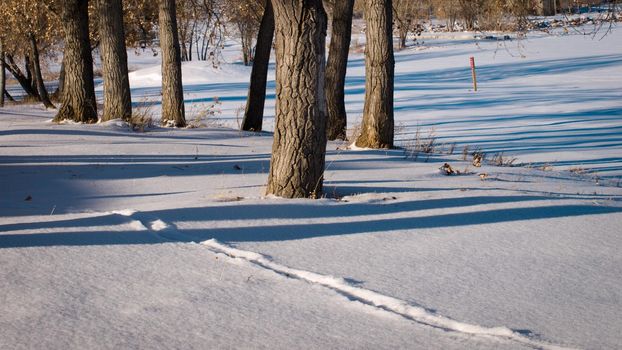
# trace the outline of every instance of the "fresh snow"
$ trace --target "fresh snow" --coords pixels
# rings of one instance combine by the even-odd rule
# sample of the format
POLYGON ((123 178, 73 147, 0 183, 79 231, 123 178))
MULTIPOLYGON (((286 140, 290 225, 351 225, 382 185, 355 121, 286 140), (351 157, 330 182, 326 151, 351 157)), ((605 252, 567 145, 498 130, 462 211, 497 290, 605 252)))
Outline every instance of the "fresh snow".
MULTIPOLYGON (((0 108, 0 328, 0 348, 292 348, 547 349, 566 348, 611 349, 622 347, 622 237, 619 232, 622 221, 622 94, 622 31, 616 28, 601 40, 585 36, 531 34, 528 39, 499 42, 472 39, 473 34, 426 33, 424 45, 396 53, 396 118, 399 143, 409 148, 418 132, 424 138, 433 133, 439 144, 456 144, 454 154, 413 155, 403 150, 347 149, 347 143, 331 142, 328 146, 325 179, 326 198, 315 200, 289 200, 263 195, 270 161, 274 107, 274 73, 271 65, 265 132, 257 134, 236 131, 251 71, 235 61, 238 47, 229 45, 218 68, 203 62, 185 63, 183 73, 189 119, 208 115, 209 127, 190 129, 152 128, 143 133, 133 132, 120 120, 92 125, 50 123, 54 113, 32 104, 0 108), (519 159, 520 167, 472 166, 460 154, 464 146, 519 159), (480 92, 471 92, 468 57, 476 57, 480 92), (446 162, 467 175, 442 176, 438 168, 446 162)), ((131 55, 133 103, 158 115, 160 78, 158 56, 131 55)), ((348 67, 347 104, 351 127, 361 118, 364 88, 364 62, 361 54, 353 54, 348 67)))

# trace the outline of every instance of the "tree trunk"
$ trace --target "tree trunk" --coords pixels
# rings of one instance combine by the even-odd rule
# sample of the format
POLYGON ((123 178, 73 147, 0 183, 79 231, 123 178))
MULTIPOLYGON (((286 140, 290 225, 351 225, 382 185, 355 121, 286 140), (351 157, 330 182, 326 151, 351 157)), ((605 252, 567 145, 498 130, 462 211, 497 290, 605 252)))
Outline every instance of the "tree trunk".
POLYGON ((187 41, 187 36, 189 21, 188 19, 184 21, 183 18, 182 20, 177 22, 179 33, 178 31, 178 36, 180 44, 180 55, 181 61, 186 62, 184 61, 189 61, 188 56, 187 41))
POLYGON ((160 43, 162 54, 162 117, 161 121, 163 125, 182 127, 186 126, 183 93, 180 49, 178 35, 175 0, 160 0, 159 7, 159 25, 160 43))
POLYGON ((64 56, 61 62, 61 67, 59 75, 58 84, 56 90, 53 94, 53 98, 54 98, 59 101, 62 99, 62 95, 65 77, 65 63, 64 56))
POLYGON ((35 96, 39 99, 36 83, 32 75, 33 68, 32 67, 32 62, 29 55, 24 55, 26 78, 29 84, 29 87, 31 90, 36 92, 35 96))
POLYGON ((541 11, 540 15, 548 16, 552 16, 556 14, 556 7, 555 0, 542 0, 541 3, 540 8, 539 8, 541 11))
POLYGON ((243 63, 245 66, 249 66, 253 60, 252 57, 252 39, 250 39, 248 34, 245 31, 244 26, 239 24, 238 29, 240 33, 242 49, 243 59, 243 63))
POLYGON ((180 46, 180 57, 181 61, 189 61, 188 58, 188 53, 185 41, 185 34, 184 36, 183 34, 182 39, 180 46))
POLYGON ((4 95, 6 96, 9 101, 14 102, 15 102, 15 100, 9 93, 6 89, 5 87, 4 91, 4 95))
POLYGON ((271 2, 272 1, 268 0, 266 4, 266 8, 260 25, 251 75, 250 84, 243 122, 242 123, 242 130, 251 131, 261 131, 263 119, 266 93, 266 85, 271 51, 274 32, 274 15, 271 2))
POLYGON ((365 0, 365 15, 367 27, 366 36, 366 90, 362 129, 361 134, 356 141, 357 147, 376 148, 392 148, 394 140, 393 96, 394 88, 394 62, 392 36, 392 0, 365 0))
POLYGON ((60 13, 64 31, 65 47, 63 60, 65 64, 65 77, 60 110, 54 119, 57 123, 64 119, 88 123, 97 122, 97 109, 94 89, 93 70, 93 63, 89 38, 88 0, 64 0, 62 4, 60 13))
POLYGON ((55 107, 50 100, 47 90, 45 86, 41 71, 40 64, 40 58, 36 40, 36 38, 33 33, 29 33, 28 36, 32 57, 34 79, 36 83, 36 87, 41 101, 46 108, 55 108, 55 107))
POLYGON ((193 20, 193 23, 190 32, 189 36, 188 49, 188 57, 189 61, 192 61, 193 59, 192 52, 196 26, 196 20, 193 20))
POLYGON ((332 24, 332 32, 326 71, 326 86, 329 87, 326 91, 327 109, 328 113, 327 132, 327 136, 329 140, 346 139, 347 122, 347 118, 345 106, 345 80, 351 37, 351 32, 354 0, 339 0, 334 2, 332 24))
POLYGON ((404 49, 406 48, 406 44, 408 33, 408 32, 409 31, 400 29, 399 32, 399 50, 404 49))
POLYGON ((14 77, 19 83, 29 97, 33 97, 38 98, 37 91, 32 89, 32 84, 26 75, 24 75, 19 67, 15 62, 13 57, 11 54, 5 53, 5 67, 14 77))
POLYGON ((120 118, 126 121, 130 121, 132 112, 131 105, 131 98, 128 74, 127 57, 121 0, 97 0, 98 12, 100 17, 99 22, 100 40, 102 59, 102 67, 104 83, 104 109, 102 119, 104 121, 120 118))
POLYGON ((0 107, 4 107, 4 98, 5 94, 4 93, 6 86, 5 64, 5 57, 3 43, 1 36, 0 39, 0 107))
POLYGON ((272 0, 274 10, 276 29, 276 115, 273 147, 267 194, 290 198, 302 197, 319 198, 322 192, 326 142, 326 106, 324 89, 325 79, 325 53, 326 17, 321 0, 272 0))

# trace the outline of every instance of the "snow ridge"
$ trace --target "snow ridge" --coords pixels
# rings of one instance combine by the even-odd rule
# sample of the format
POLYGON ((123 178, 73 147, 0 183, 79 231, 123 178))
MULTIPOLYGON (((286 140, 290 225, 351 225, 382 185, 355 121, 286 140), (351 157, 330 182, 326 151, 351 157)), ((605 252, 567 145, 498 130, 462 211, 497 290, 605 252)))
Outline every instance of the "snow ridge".
MULTIPOLYGON (((237 249, 213 239, 199 242, 215 254, 223 254, 234 259, 241 259, 261 268, 266 269, 287 277, 304 281, 331 289, 351 299, 376 308, 396 314, 418 323, 443 330, 470 335, 513 341, 537 349, 555 350, 572 349, 533 339, 512 330, 504 326, 494 327, 489 327, 461 322, 435 314, 421 307, 412 305, 403 300, 351 285, 344 279, 292 268, 276 263, 258 253, 237 249)), ((196 242, 177 230, 174 225, 169 224, 158 218, 148 216, 143 213, 131 210, 125 210, 108 213, 129 217, 141 223, 142 229, 148 229, 163 240, 170 241, 196 242)))

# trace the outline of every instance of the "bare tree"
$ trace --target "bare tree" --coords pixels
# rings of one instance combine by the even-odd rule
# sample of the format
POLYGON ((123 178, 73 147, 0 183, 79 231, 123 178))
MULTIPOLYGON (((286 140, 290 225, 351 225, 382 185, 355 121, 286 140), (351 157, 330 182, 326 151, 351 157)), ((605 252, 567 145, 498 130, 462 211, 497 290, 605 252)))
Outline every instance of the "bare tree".
POLYGON ((242 0, 236 0, 224 2, 217 0, 176 0, 176 13, 181 60, 184 61, 200 60, 204 61, 211 60, 215 66, 218 62, 218 55, 224 44, 225 36, 225 25, 221 20, 224 10, 229 7, 242 0))
POLYGON ((104 121, 119 118, 128 121, 131 119, 131 99, 128 72, 127 59, 121 0, 97 0, 98 12, 100 17, 99 22, 100 41, 102 60, 102 66, 104 82, 104 109, 102 119, 104 121))
POLYGON ((246 131, 261 131, 263 119, 265 102, 267 78, 274 31, 274 15, 271 2, 268 0, 262 18, 257 39, 255 54, 252 67, 250 83, 245 111, 244 117, 241 128, 246 131))
POLYGON ((55 107, 50 100, 46 87, 45 87, 40 65, 40 59, 39 52, 37 44, 37 40, 33 32, 28 33, 28 40, 30 44, 30 48, 32 57, 32 61, 34 74, 34 81, 36 84, 36 88, 40 99, 46 108, 55 108, 55 107))
POLYGON ((415 0, 393 0, 393 14, 395 29, 397 30, 399 38, 399 48, 402 49, 406 47, 407 36, 411 28, 412 23, 415 12, 415 0))
POLYGON ((404 50, 409 34, 419 35, 423 29, 422 22, 427 19, 429 19, 429 12, 432 6, 429 0, 393 0, 393 16, 394 26, 397 31, 399 38, 399 48, 404 50))
POLYGON ((262 21, 262 12, 265 13, 265 8, 264 4, 270 1, 254 0, 228 0, 225 9, 228 21, 235 25, 242 47, 243 61, 245 65, 250 65, 253 60, 254 45, 253 44, 262 21))
POLYGON ((33 88, 33 83, 32 78, 29 67, 30 65, 28 56, 25 56, 24 73, 15 60, 12 53, 8 52, 5 48, 5 54, 4 61, 6 70, 8 70, 18 82, 23 89, 27 96, 32 97, 38 99, 38 94, 36 88, 33 88))
POLYGON ((64 0, 61 5, 60 18, 64 29, 65 47, 64 51, 65 73, 65 80, 61 106, 54 120, 58 122, 66 119, 81 122, 91 123, 97 121, 97 110, 94 90, 93 69, 93 63, 89 38, 88 0, 64 0))
POLYGON ((483 0, 458 0, 459 6, 459 12, 462 18, 466 30, 470 31, 475 30, 479 13, 481 8, 483 4, 483 0))
POLYGON ((445 19, 446 23, 446 27, 449 32, 455 30, 458 13, 458 8, 457 4, 458 0, 433 0, 433 6, 435 10, 437 18, 445 19))
POLYGON ((4 37, 5 66, 22 86, 28 97, 42 101, 46 107, 53 107, 44 85, 42 70, 42 58, 53 56, 55 44, 60 41, 60 32, 57 19, 52 19, 53 15, 48 9, 49 5, 33 0, 5 0, 0 3, 0 30, 4 37), (23 60, 23 66, 16 64, 16 60, 23 60))
POLYGON ((326 106, 324 92, 326 16, 321 0, 272 0, 274 10, 276 30, 276 57, 277 61, 276 74, 276 121, 270 171, 266 193, 289 198, 300 197, 315 198, 320 196, 322 192, 326 139, 326 106))
POLYGON ((149 0, 122 0, 123 10, 123 16, 125 40, 127 46, 139 47, 144 49, 151 44, 156 35, 154 28, 157 28, 158 14, 158 2, 149 0))
POLYGON ((192 61, 192 47, 198 18, 197 17, 197 10, 195 1, 189 0, 178 0, 176 6, 176 14, 178 34, 180 45, 180 56, 182 61, 192 61))
POLYGON ((183 94, 180 49, 178 35, 176 16, 176 7, 175 0, 160 0, 159 5, 159 20, 160 42, 162 53, 162 124, 178 127, 182 127, 186 126, 183 94))
POLYGON ((371 148, 392 148, 394 141, 394 118, 393 111, 394 75, 394 63, 392 33, 392 5, 391 0, 365 0, 365 17, 367 26, 365 55, 366 67, 366 88, 363 120, 361 134, 356 141, 356 146, 371 148))
POLYGON ((327 110, 328 114, 327 131, 327 137, 329 140, 346 139, 347 119, 345 104, 345 81, 348 57, 350 45, 354 0, 338 0, 334 2, 332 10, 332 32, 326 71, 326 86, 330 87, 326 90, 327 110))

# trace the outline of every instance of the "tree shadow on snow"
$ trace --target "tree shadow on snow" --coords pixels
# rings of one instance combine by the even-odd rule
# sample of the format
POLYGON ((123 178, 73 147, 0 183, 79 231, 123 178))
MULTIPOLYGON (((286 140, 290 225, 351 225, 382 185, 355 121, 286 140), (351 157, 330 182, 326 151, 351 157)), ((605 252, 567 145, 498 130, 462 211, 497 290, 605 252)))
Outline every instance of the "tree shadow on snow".
MULTIPOLYGON (((140 213, 145 217, 158 218, 166 222, 268 219, 294 219, 332 217, 362 217, 350 222, 296 224, 277 224, 273 225, 190 229, 182 229, 164 232, 166 238, 182 242, 193 241, 197 242, 214 238, 224 242, 255 242, 295 240, 320 237, 372 233, 389 234, 393 231, 408 231, 415 234, 417 230, 450 227, 455 227, 592 215, 621 213, 622 208, 584 205, 553 205, 519 208, 510 208, 410 217, 374 219, 377 215, 400 213, 419 210, 463 207, 483 204, 504 203, 515 203, 523 201, 552 200, 548 197, 524 196, 511 196, 451 198, 394 203, 385 205, 358 203, 339 203, 324 205, 316 203, 306 204, 227 205, 208 207, 175 209, 140 213)), ((0 226, 0 248, 76 245, 156 244, 164 241, 149 231, 112 232, 108 229, 93 232, 92 227, 112 225, 106 217, 32 223, 13 224, 0 226), (20 234, 20 230, 34 230, 51 228, 62 232, 20 234), (92 229, 80 231, 88 226, 92 229)), ((131 218, 116 218, 116 220, 131 220, 131 218)))

